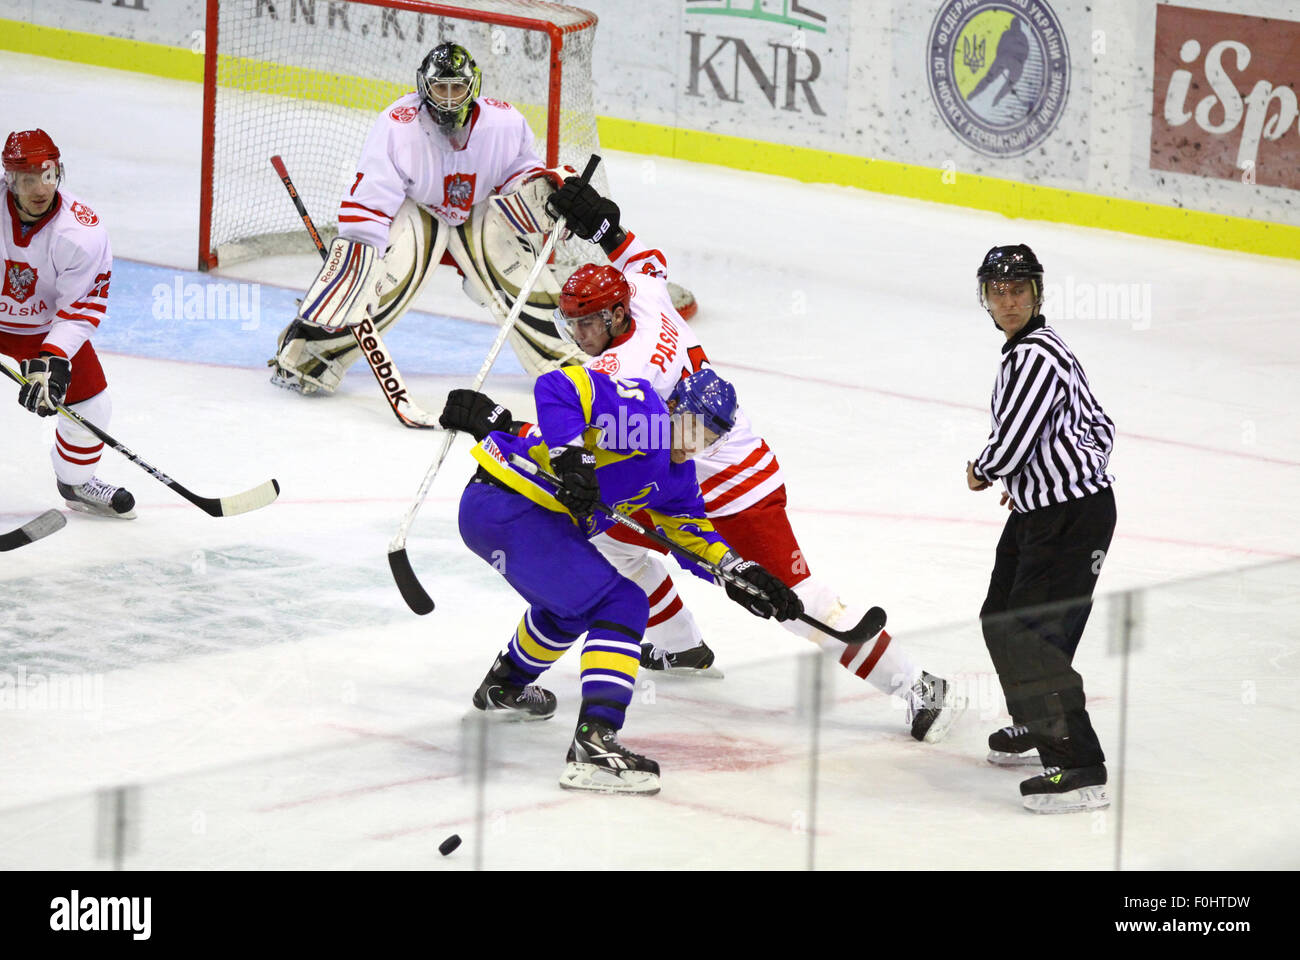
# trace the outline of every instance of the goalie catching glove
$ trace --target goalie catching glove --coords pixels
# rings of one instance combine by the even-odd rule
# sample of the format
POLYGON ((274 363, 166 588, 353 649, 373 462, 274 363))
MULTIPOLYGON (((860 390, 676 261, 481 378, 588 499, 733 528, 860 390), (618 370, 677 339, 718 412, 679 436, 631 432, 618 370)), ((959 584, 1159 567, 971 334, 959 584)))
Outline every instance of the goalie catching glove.
POLYGON ((727 595, 755 615, 765 619, 774 617, 779 621, 793 620, 803 613, 803 605, 797 594, 758 563, 732 555, 722 563, 721 569, 746 581, 763 592, 767 599, 747 592, 744 588, 729 581, 724 581, 727 595))
POLYGON ((603 197, 589 184, 576 177, 568 177, 561 188, 552 194, 547 203, 547 211, 556 217, 565 216, 568 228, 580 238, 601 244, 608 254, 622 242, 625 233, 619 229, 620 211, 618 206, 613 200, 603 197))
POLYGON ((456 389, 449 392, 444 409, 439 417, 439 424, 447 429, 468 432, 477 441, 482 441, 491 431, 509 431, 513 428, 511 414, 508 409, 496 403, 484 394, 466 389, 456 389))
POLYGON ((591 514, 600 495, 596 472, 596 462, 594 454, 582 447, 566 446, 560 450, 552 449, 550 453, 552 472, 562 482, 555 492, 556 499, 578 519, 584 519, 591 514))
POLYGON ((71 363, 68 359, 48 353, 43 353, 37 358, 21 361, 21 374, 28 382, 20 388, 18 399, 19 404, 42 417, 56 414, 58 406, 64 402, 71 377, 71 363))

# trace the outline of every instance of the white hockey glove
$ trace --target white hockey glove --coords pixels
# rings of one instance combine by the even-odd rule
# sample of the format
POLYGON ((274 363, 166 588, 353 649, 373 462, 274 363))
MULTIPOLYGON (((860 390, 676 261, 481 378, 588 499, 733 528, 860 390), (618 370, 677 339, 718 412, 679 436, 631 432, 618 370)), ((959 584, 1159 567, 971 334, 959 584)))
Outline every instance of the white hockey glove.
POLYGON ((379 302, 378 283, 382 276, 381 260, 374 246, 336 236, 318 275, 306 292, 300 305, 297 319, 328 330, 336 330, 364 322, 379 302))
POLYGON ((523 236, 548 233, 553 227, 556 219, 547 209, 547 201, 553 192, 562 186, 565 177, 576 175, 576 171, 567 166, 537 172, 525 179, 518 189, 510 194, 494 196, 491 200, 505 217, 515 232, 523 236))

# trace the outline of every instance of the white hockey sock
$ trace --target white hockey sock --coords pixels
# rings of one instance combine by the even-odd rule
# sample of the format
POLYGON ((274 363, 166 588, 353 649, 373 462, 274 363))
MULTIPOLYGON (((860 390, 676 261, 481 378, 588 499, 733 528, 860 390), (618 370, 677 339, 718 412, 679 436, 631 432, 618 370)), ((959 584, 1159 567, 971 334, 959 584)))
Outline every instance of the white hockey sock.
MULTIPOLYGON (((94 476, 104 445, 94 434, 65 417, 59 417, 56 429, 55 441, 51 449, 51 458, 57 479, 65 484, 76 486, 86 483, 94 476)), ((111 417, 112 405, 109 393, 107 389, 88 399, 68 407, 102 429, 107 429, 111 417)))
MULTIPOLYGON (((838 655, 840 664, 856 676, 865 679, 881 692, 900 696, 920 678, 921 671, 902 647, 884 630, 875 638, 854 648, 799 621, 788 621, 782 624, 792 632, 811 640, 827 651, 838 655)), ((793 587, 800 598, 808 615, 838 629, 844 629, 858 622, 866 612, 866 605, 851 605, 843 601, 832 588, 810 577, 793 587)))

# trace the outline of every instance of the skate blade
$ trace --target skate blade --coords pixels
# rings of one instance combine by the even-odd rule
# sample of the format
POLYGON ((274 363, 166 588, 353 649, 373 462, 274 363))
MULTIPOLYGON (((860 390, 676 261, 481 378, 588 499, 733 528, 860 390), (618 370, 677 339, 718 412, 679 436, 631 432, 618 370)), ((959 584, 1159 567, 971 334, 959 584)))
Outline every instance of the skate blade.
POLYGON ((687 679, 701 679, 720 680, 725 677, 725 673, 713 665, 709 667, 702 669, 686 667, 680 667, 657 670, 647 667, 643 667, 645 677, 651 678, 668 677, 687 679))
POLYGON ((118 513, 109 508, 98 508, 76 501, 65 501, 67 508, 89 516, 111 519, 129 520, 134 519, 138 516, 133 509, 124 513, 118 513))
POLYGON ((547 720, 554 716, 554 711, 546 714, 533 714, 523 711, 501 708, 487 709, 472 707, 463 718, 463 722, 482 721, 497 724, 507 724, 547 720))
POLYGON ((923 737, 923 741, 927 743, 938 743, 944 738, 960 716, 965 712, 967 705, 965 698, 956 698, 950 690, 945 698, 943 706, 923 737))
POLYGON ((1110 800, 1103 786, 1092 786, 1069 791, 1059 794, 1034 794, 1023 797, 1024 806, 1035 813, 1044 814, 1058 814, 1087 811, 1109 807, 1110 800))
POLYGON ((1007 767, 1024 766, 1041 766, 1041 759, 1036 749, 1032 749, 1023 753, 1013 753, 990 750, 986 759, 991 764, 1007 767))
POLYGON ((588 763, 568 762, 559 779, 559 784, 563 789, 603 793, 648 796, 660 793, 660 780, 658 775, 644 771, 624 771, 616 772, 588 763))

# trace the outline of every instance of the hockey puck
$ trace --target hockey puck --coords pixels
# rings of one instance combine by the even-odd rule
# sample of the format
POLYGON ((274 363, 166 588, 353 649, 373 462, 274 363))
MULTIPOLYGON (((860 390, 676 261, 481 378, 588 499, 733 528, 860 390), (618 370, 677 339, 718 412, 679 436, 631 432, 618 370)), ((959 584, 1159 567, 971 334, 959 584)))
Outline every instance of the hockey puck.
POLYGON ((453 834, 444 840, 439 847, 439 851, 443 856, 447 856, 457 849, 461 843, 461 839, 459 835, 453 834))

